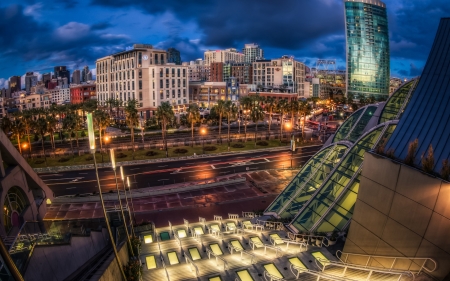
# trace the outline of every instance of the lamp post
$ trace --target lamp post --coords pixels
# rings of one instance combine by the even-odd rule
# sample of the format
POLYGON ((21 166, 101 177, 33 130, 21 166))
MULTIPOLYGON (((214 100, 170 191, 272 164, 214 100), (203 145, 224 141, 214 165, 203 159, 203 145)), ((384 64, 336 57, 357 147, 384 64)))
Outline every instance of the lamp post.
POLYGON ((89 145, 91 154, 93 154, 94 164, 98 187, 99 191, 99 195, 106 224, 107 229, 112 246, 118 266, 122 276, 122 279, 125 281, 126 279, 125 273, 117 251, 117 248, 115 242, 114 237, 111 230, 110 225, 105 206, 103 199, 98 170, 98 168, 95 156, 96 147, 95 146, 95 142, 94 127, 92 113, 90 111, 87 115, 88 132, 89 140, 89 145))
POLYGON ((290 147, 291 153, 291 169, 293 166, 293 153, 295 149, 295 141, 293 132, 293 128, 291 124, 292 123, 285 123, 285 126, 286 130, 291 132, 291 143, 290 147))
MULTIPOLYGON (((28 147, 28 142, 27 144, 26 142, 22 144, 22 147, 24 151, 25 153, 25 151, 28 147)), ((29 158, 27 153, 27 158, 25 159, 28 159, 29 158)), ((31 152, 30 153, 31 155, 31 152)))
POLYGON ((116 165, 114 149, 110 149, 110 156, 113 172, 114 170, 114 175, 115 179, 116 187, 117 194, 122 217, 124 224, 125 230, 127 237, 130 249, 133 256, 135 256, 134 253, 131 243, 130 234, 129 236, 128 228, 125 217, 119 189, 118 184, 117 174, 116 169, 116 165))
POLYGON ((202 154, 204 154, 204 144, 205 136, 207 132, 206 128, 202 127, 204 128, 201 128, 200 132, 202 136, 202 154))
MULTIPOLYGON (((106 151, 106 146, 107 142, 111 139, 110 138, 109 136, 104 136, 103 141, 104 139, 105 149, 106 151)), ((103 151, 101 151, 102 161, 103 164, 103 151)), ((100 141, 102 141, 101 138, 100 141)))
MULTIPOLYGON (((120 173, 123 186, 126 202, 127 208, 128 206, 129 213, 129 217, 131 224, 131 228, 133 236, 135 236, 133 221, 130 208, 128 204, 127 188, 126 188, 124 172, 123 166, 120 166, 120 173)), ((131 197, 131 189, 130 191, 130 199, 131 197)), ((134 213, 134 210, 133 211, 134 213)))

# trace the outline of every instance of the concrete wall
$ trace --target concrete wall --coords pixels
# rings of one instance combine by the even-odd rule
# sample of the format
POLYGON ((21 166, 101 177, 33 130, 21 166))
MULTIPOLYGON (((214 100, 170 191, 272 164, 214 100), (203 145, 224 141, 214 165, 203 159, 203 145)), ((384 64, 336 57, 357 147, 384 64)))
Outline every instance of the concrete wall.
POLYGON ((30 281, 58 281, 63 280, 83 265, 87 261, 109 244, 107 231, 104 228, 102 232, 96 232, 92 231, 90 237, 72 237, 70 245, 36 246, 24 276, 25 280, 30 281))
MULTIPOLYGON (((97 272, 98 276, 98 280, 96 277, 97 275, 93 276, 92 280, 104 281, 117 280, 121 280, 120 275, 121 277, 121 273, 115 258, 115 256, 113 252, 108 259, 104 264, 97 272)), ((121 248, 119 249, 118 250, 119 255, 122 265, 123 266, 127 264, 129 260, 127 243, 123 243, 121 248)))
MULTIPOLYGON (((343 252, 388 256, 426 257, 435 259, 438 264, 437 270, 430 274, 441 280, 450 272, 450 183, 426 174, 418 170, 372 153, 366 153, 364 163, 358 197, 346 243, 343 252)), ((392 261, 378 259, 373 265, 391 266, 392 261)), ((399 268, 408 268, 411 264, 405 263, 397 263, 399 268)), ((351 262, 365 263, 366 259, 352 259, 351 262)), ((410 269, 417 269, 417 265, 413 265, 410 269)), ((434 267, 430 262, 426 267, 434 267)))

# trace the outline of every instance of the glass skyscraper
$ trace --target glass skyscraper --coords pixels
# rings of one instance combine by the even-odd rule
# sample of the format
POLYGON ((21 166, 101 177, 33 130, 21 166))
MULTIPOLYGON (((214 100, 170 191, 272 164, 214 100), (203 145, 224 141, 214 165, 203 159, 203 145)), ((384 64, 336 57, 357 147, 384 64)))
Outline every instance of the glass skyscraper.
POLYGON ((345 0, 346 36, 347 84, 347 96, 351 95, 355 98, 368 97, 382 98, 386 99, 389 95, 390 62, 389 49, 389 39, 386 6, 383 2, 375 0, 345 0))

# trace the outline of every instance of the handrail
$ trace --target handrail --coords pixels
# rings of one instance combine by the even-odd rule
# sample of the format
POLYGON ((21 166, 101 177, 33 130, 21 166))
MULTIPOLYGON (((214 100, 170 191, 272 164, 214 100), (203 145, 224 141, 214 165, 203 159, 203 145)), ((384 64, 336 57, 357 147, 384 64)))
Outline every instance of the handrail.
POLYGON ((316 266, 322 270, 322 273, 326 268, 326 266, 330 265, 344 268, 342 275, 344 275, 348 268, 363 271, 367 271, 369 274, 367 278, 368 281, 373 272, 384 273, 388 273, 394 275, 399 275, 399 281, 403 275, 409 275, 414 281, 415 277, 414 274, 410 271, 409 270, 405 271, 397 270, 385 270, 375 267, 358 266, 350 264, 342 263, 334 261, 332 261, 324 259, 316 258, 315 260, 316 266))
POLYGON ((274 239, 271 237, 270 236, 270 240, 275 247, 276 245, 276 241, 283 241, 281 242, 286 243, 286 251, 289 247, 289 243, 290 244, 300 245, 300 247, 299 251, 302 252, 302 248, 305 247, 306 250, 307 248, 307 244, 303 242, 299 242, 288 239, 278 238, 274 239))
POLYGON ((256 217, 254 212, 242 212, 242 217, 245 218, 254 218, 256 217))
POLYGON ((312 234, 294 234, 290 232, 287 232, 288 236, 291 240, 296 241, 296 238, 299 238, 299 236, 304 237, 302 238, 307 237, 306 242, 306 244, 311 243, 313 243, 310 238, 316 238, 314 239, 320 238, 322 239, 321 246, 324 245, 322 246, 328 247, 329 245, 329 240, 327 236, 316 235, 312 234))
POLYGON ((233 255, 233 250, 238 253, 241 253, 241 261, 243 258, 243 254, 247 254, 247 255, 251 256, 250 261, 251 264, 253 264, 253 260, 255 257, 255 255, 249 252, 242 248, 240 248, 233 246, 229 241, 227 244, 231 255, 232 253, 233 255))
MULTIPOLYGON (((418 274, 423 270, 424 270, 430 273, 435 271, 437 267, 437 264, 435 260, 431 258, 410 257, 406 257, 384 256, 379 256, 363 254, 349 253, 344 253, 340 250, 339 249, 336 253, 336 257, 342 262, 348 264, 350 264, 347 262, 349 255, 363 257, 367 258, 367 263, 366 261, 365 265, 359 265, 362 266, 369 266, 371 259, 381 258, 388 259, 393 259, 393 261, 389 269, 395 269, 394 267, 395 263, 399 260, 407 260, 411 261, 412 264, 410 266, 415 262, 413 261, 418 261, 423 260, 423 262, 420 268, 417 272, 416 274, 418 274), (434 264, 434 268, 430 269, 425 266, 428 261, 430 261, 434 264), (341 259, 343 255, 347 255, 346 256, 345 260, 341 259)), ((407 269, 412 272, 416 272, 417 271, 413 270, 407 269)), ((351 263, 354 265, 358 265, 358 264, 351 263)), ((418 265, 420 264, 415 264, 418 265)))
POLYGON ((215 238, 223 240, 223 234, 219 229, 219 231, 209 228, 208 231, 209 229, 209 234, 212 234, 215 238))
POLYGON ((194 231, 190 232, 192 233, 192 237, 194 237, 194 238, 198 243, 202 244, 202 240, 201 235, 203 234, 197 233, 194 231))
POLYGON ((217 255, 213 252, 207 248, 206 249, 206 250, 208 254, 208 258, 210 259, 210 256, 213 255, 216 259, 217 266, 219 265, 218 263, 218 259, 222 260, 224 264, 224 270, 227 270, 228 268, 228 262, 223 258, 217 255))
POLYGON ((249 243, 252 248, 252 250, 255 250, 255 246, 258 245, 262 247, 264 247, 264 254, 266 253, 267 249, 268 248, 276 251, 276 257, 278 257, 278 253, 280 252, 282 257, 283 253, 282 255, 283 252, 279 247, 267 244, 266 244, 259 242, 255 242, 250 239, 249 242, 249 243))
POLYGON ((267 281, 281 280, 285 280, 284 278, 275 276, 271 274, 266 270, 264 272, 264 279, 267 281), (267 277, 271 279, 268 280, 267 277))
POLYGON ((193 266, 195 270, 197 278, 199 275, 199 270, 197 266, 198 265, 195 265, 193 260, 185 254, 184 256, 185 256, 186 263, 187 263, 193 266))
POLYGON ((168 281, 170 281, 169 275, 166 267, 165 264, 162 254, 160 254, 160 256, 161 262, 165 271, 166 275, 168 281))
POLYGON ((173 234, 180 247, 180 250, 182 248, 181 241, 177 233, 173 232, 175 233, 173 234))
POLYGON ((302 268, 294 265, 295 264, 291 264, 290 267, 291 272, 296 276, 296 279, 300 279, 299 278, 300 273, 305 273, 313 275, 318 277, 317 280, 318 281, 319 281, 321 277, 326 278, 330 280, 339 281, 357 281, 352 279, 347 278, 343 278, 338 276, 333 275, 333 276, 309 269, 302 268), (294 270, 297 270, 297 273, 294 272, 294 270))

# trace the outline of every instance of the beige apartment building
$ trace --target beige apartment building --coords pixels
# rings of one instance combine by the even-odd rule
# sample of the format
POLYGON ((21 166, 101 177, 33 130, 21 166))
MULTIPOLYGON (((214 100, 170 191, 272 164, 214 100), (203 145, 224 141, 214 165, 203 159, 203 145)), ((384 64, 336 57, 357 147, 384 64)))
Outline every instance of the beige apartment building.
POLYGON ((237 62, 237 63, 246 61, 245 60, 245 55, 239 52, 236 49, 232 48, 228 48, 230 49, 220 50, 209 50, 205 51, 204 56, 205 65, 209 66, 212 64, 210 63, 221 62, 223 63, 228 62, 237 62))
POLYGON ((258 60, 253 63, 253 76, 252 83, 257 85, 258 89, 262 91, 269 92, 273 91, 278 92, 297 93, 299 98, 304 97, 305 92, 304 88, 305 76, 305 65, 291 57, 285 56, 278 59, 266 60, 258 60))
POLYGON ((183 64, 181 65, 188 66, 188 77, 189 81, 210 81, 210 66, 205 64, 205 63, 206 62, 201 59, 196 59, 198 60, 187 62, 183 62, 183 64))
POLYGON ((187 73, 187 67, 167 63, 167 52, 164 50, 154 49, 152 45, 144 44, 135 44, 132 49, 101 58, 96 61, 97 75, 96 80, 97 90, 97 96, 100 106, 108 107, 107 101, 112 98, 123 102, 124 106, 129 100, 136 99, 138 102, 138 110, 142 118, 149 118, 160 104, 163 101, 169 101, 173 104, 178 106, 189 102, 187 95, 183 98, 183 85, 186 92, 188 88, 187 73), (162 89, 164 99, 161 99, 159 93, 162 89), (166 98, 166 91, 169 91, 169 98, 166 98), (171 95, 174 90, 175 98, 171 95), (159 77, 162 70, 163 77, 159 77), (178 92, 180 92, 180 98, 178 98, 178 92), (161 87, 160 80, 163 81, 161 87))

